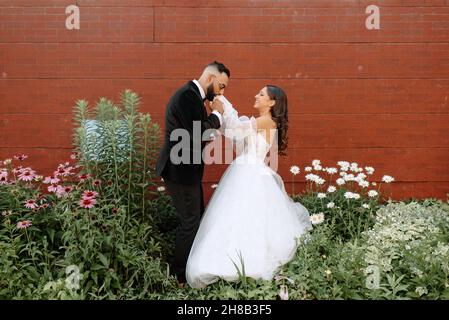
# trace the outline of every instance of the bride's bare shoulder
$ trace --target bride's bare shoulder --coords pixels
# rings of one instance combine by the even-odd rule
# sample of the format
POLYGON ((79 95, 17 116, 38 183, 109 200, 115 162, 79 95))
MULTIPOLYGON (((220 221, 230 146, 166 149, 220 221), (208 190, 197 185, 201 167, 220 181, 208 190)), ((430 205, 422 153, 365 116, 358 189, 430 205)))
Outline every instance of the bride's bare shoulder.
POLYGON ((276 124, 274 120, 270 117, 266 116, 261 116, 256 118, 257 125, 257 129, 260 130, 267 130, 274 129, 276 128, 276 124))

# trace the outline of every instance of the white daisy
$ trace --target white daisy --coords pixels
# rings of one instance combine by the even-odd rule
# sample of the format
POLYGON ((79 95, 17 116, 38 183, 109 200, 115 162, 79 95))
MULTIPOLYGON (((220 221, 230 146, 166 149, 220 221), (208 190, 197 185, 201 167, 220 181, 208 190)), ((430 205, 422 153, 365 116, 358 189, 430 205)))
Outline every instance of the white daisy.
POLYGON ((321 213, 311 215, 310 218, 311 223, 314 224, 319 224, 323 222, 324 220, 324 213, 320 212, 321 213))
POLYGON ((348 192, 347 191, 344 195, 345 198, 350 199, 360 199, 360 195, 356 193, 348 192))
POLYGON ((369 187, 369 182, 364 180, 363 180, 359 182, 359 186, 363 188, 365 188, 369 187))
POLYGON ((336 168, 332 167, 328 168, 326 168, 327 173, 332 174, 334 174, 338 172, 336 168))
MULTIPOLYGON (((349 169, 350 163, 346 161, 338 161, 337 164, 341 167, 348 167, 349 169)), ((346 171, 345 169, 344 171, 346 171)))
POLYGON ((392 177, 388 175, 384 175, 382 178, 382 181, 386 183, 390 183, 394 181, 395 179, 392 177))
POLYGON ((376 197, 378 194, 378 192, 374 190, 370 190, 368 193, 368 196, 371 197, 376 197))
POLYGON ((293 175, 297 175, 300 171, 299 167, 295 165, 290 168, 290 171, 293 175))

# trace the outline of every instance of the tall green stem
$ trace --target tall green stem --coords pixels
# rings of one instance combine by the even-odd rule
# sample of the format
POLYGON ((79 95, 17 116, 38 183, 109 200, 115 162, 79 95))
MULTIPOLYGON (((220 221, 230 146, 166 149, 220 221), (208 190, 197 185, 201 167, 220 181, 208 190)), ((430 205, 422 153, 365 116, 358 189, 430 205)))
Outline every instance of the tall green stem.
POLYGON ((143 122, 144 128, 144 146, 143 157, 144 155, 143 162, 143 172, 142 191, 142 218, 144 218, 145 214, 145 197, 146 179, 146 175, 147 149, 147 142, 148 128, 146 121, 143 122))

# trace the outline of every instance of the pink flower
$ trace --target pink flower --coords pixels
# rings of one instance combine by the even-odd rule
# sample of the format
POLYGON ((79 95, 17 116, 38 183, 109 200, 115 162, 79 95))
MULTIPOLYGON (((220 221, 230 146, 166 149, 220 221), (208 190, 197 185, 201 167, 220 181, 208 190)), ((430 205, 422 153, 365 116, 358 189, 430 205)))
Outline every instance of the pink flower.
POLYGON ((47 187, 49 188, 47 188, 49 192, 56 192, 58 189, 58 185, 51 184, 51 185, 47 187))
POLYGON ((23 154, 19 156, 14 156, 15 159, 18 160, 22 161, 26 159, 27 157, 28 159, 28 156, 24 154, 23 154))
POLYGON ((101 184, 101 180, 96 179, 96 180, 93 181, 93 183, 95 186, 99 186, 101 184))
POLYGON ((87 190, 83 192, 82 197, 84 199, 90 199, 95 198, 98 194, 98 192, 94 191, 87 190))
POLYGON ((7 177, 0 177, 0 185, 3 184, 8 184, 7 179, 7 177))
POLYGON ((45 184, 57 184, 60 180, 60 179, 54 176, 48 176, 47 178, 46 176, 43 182, 45 184))
POLYGON ((115 214, 113 215, 117 214, 118 210, 117 208, 113 208, 112 210, 112 214, 115 214))
POLYGON ((65 168, 61 167, 62 168, 58 168, 54 173, 55 176, 61 176, 66 177, 74 174, 70 171, 74 168, 73 167, 69 167, 65 168))
POLYGON ((74 168, 72 166, 71 167, 69 162, 66 162, 62 164, 59 164, 57 170, 53 172, 55 176, 61 176, 66 177, 70 175, 71 175, 75 174, 71 172, 74 168))
POLYGON ((22 173, 23 169, 22 166, 18 166, 20 167, 14 168, 13 167, 12 172, 15 174, 22 173))
POLYGON ((7 184, 8 180, 7 177, 8 179, 8 171, 7 173, 6 169, 1 169, 0 172, 0 185, 3 184, 7 184))
POLYGON ((62 175, 65 171, 65 169, 61 167, 59 168, 55 171, 54 170, 54 175, 57 176, 62 175))
POLYGON ((25 207, 30 209, 34 209, 38 207, 38 206, 35 200, 34 199, 30 199, 23 202, 25 203, 25 207))
POLYGON ((33 223, 29 220, 25 220, 23 221, 19 221, 16 226, 17 226, 18 229, 25 229, 31 226, 32 224, 33 223))
POLYGON ((23 169, 18 178, 20 179, 18 180, 28 181, 32 181, 35 177, 36 176, 35 171, 28 167, 23 169))
POLYGON ((38 209, 44 209, 48 207, 50 205, 47 203, 43 203, 45 204, 40 205, 38 209))
POLYGON ((84 208, 89 208, 89 209, 93 207, 96 203, 96 199, 92 198, 84 198, 79 201, 79 205, 84 208))
POLYGON ((90 176, 89 174, 84 174, 79 176, 80 182, 84 182, 91 177, 90 176))
POLYGON ((56 195, 59 199, 60 198, 63 196, 65 196, 73 190, 73 186, 63 186, 59 185, 57 186, 56 195))
POLYGON ((61 185, 57 185, 56 190, 55 192, 57 197, 60 198, 64 195, 66 194, 64 190, 65 188, 65 187, 61 185))
POLYGON ((75 152, 71 154, 70 157, 72 160, 78 159, 77 158, 77 154, 78 156, 77 152, 75 152))

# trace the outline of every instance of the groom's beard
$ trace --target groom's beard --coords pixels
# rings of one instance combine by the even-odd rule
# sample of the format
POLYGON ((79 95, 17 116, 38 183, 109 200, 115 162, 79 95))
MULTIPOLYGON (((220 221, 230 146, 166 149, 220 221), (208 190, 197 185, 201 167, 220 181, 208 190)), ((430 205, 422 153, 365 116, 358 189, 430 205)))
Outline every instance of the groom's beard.
POLYGON ((214 90, 213 83, 211 84, 207 87, 206 98, 209 101, 213 101, 216 95, 214 92, 214 90))

